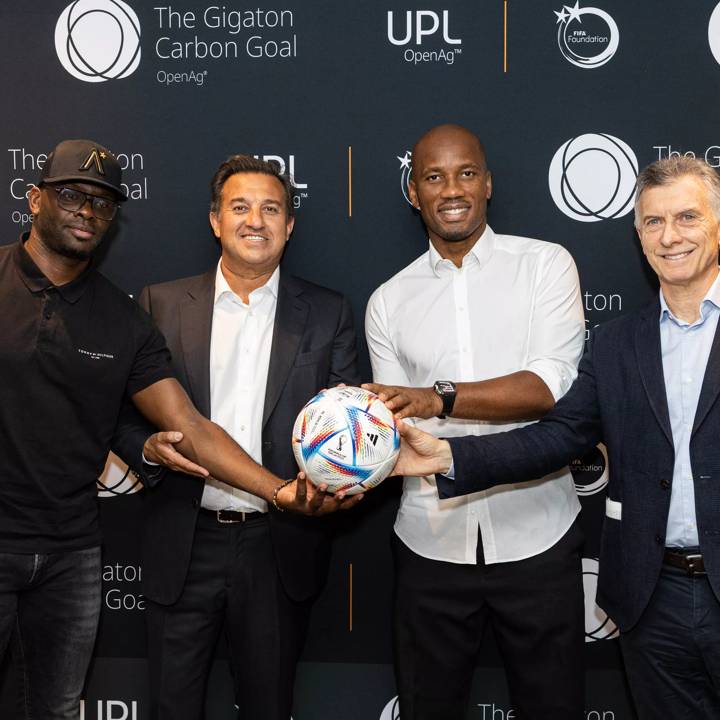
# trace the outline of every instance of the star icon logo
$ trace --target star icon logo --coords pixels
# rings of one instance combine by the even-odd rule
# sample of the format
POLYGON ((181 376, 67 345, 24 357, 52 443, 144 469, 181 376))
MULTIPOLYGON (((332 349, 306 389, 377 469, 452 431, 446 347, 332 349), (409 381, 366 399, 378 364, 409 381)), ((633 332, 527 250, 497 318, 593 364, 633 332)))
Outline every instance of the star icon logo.
POLYGON ((404 156, 396 156, 400 163, 400 169, 410 169, 412 160, 412 152, 409 150, 407 150, 404 156))
POLYGON ((571 7, 564 5, 561 11, 553 11, 558 18, 557 23, 569 23, 575 20, 580 23, 582 23, 581 16, 583 13, 579 5, 579 0, 577 0, 574 6, 571 7))
POLYGON ((569 6, 564 6, 563 10, 568 10, 569 14, 569 22, 576 20, 581 23, 582 22, 581 17, 582 12, 579 6, 579 0, 577 0, 573 8, 567 7, 569 6))

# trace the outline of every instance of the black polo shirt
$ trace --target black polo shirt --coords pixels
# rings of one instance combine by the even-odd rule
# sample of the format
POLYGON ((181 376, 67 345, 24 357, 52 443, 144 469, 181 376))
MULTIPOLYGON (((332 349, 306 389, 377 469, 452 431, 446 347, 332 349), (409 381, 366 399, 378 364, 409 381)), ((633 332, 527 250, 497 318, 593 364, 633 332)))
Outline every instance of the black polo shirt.
POLYGON ((103 468, 123 399, 173 374, 170 355, 163 337, 148 315, 130 298, 91 267, 72 282, 57 288, 44 276, 23 247, 27 234, 18 243, 0 248, 0 482, 0 552, 45 553, 87 548, 100 542, 97 505, 96 480, 103 468))

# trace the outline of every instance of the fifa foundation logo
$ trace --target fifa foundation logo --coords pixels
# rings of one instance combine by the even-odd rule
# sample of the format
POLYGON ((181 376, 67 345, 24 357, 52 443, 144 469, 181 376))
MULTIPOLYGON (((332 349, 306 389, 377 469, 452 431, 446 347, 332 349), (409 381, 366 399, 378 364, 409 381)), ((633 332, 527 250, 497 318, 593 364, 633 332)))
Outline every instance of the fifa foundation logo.
POLYGON ((548 181, 551 195, 556 205, 566 216, 581 222, 594 222, 622 217, 633 209, 635 184, 638 172, 638 163, 634 152, 625 142, 609 134, 589 133, 572 138, 563 144, 556 152, 550 163, 548 181))
POLYGON ((394 697, 394 698, 390 700, 384 708, 380 716, 379 720, 400 720, 399 700, 398 697, 394 697))
POLYGON ((138 476, 124 463, 113 453, 109 453, 103 472, 96 482, 99 498, 109 498, 136 493, 144 487, 138 476))
POLYGON ((597 558, 582 558, 583 585, 585 604, 585 642, 618 638, 619 633, 617 626, 596 603, 597 585, 599 565, 597 558))
POLYGON ((74 0, 61 14, 55 27, 55 47, 60 62, 67 72, 79 80, 95 83, 128 77, 136 70, 140 62, 140 24, 137 16, 131 7, 121 0, 74 0))
POLYGON ((606 64, 616 53, 619 43, 619 32, 617 24, 607 12, 595 7, 580 8, 578 0, 572 8, 566 5, 559 11, 553 11, 557 18, 558 31, 557 36, 558 46, 564 58, 573 65, 585 69, 594 69, 606 64))
POLYGON ((400 169, 401 173, 400 180, 400 187, 405 200, 412 205, 412 203, 409 197, 409 192, 408 187, 412 169, 412 150, 406 150, 403 156, 396 156, 400 163, 400 169))
POLYGON ((608 466, 607 451, 604 444, 600 444, 581 458, 575 459, 569 465, 573 478, 576 491, 579 496, 587 496, 595 494, 604 489, 608 483, 608 466))
POLYGON ((715 60, 720 64, 720 4, 718 4, 713 11, 710 18, 708 29, 708 40, 712 54, 715 60))
POLYGON ((415 65, 427 63, 444 63, 452 66, 456 57, 462 53, 462 39, 450 35, 450 10, 443 10, 440 14, 432 10, 406 10, 403 17, 401 12, 387 11, 387 38, 392 45, 400 47, 407 46, 403 53, 404 60, 415 65), (432 49, 420 49, 425 44, 434 44, 432 49))

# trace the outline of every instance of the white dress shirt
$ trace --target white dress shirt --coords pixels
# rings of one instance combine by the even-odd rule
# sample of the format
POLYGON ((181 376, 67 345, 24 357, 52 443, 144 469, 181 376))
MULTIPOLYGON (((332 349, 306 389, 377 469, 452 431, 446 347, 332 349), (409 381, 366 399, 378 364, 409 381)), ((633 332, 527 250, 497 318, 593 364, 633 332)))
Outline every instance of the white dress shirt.
MULTIPOLYGON (((534 372, 546 383, 556 400, 564 394, 575 379, 584 341, 584 320, 576 265, 569 253, 561 246, 527 238, 494 234, 489 225, 459 267, 441 257, 434 247, 374 291, 366 311, 366 332, 375 383, 428 388, 438 379, 465 382, 489 379, 524 370, 534 372)), ((505 485, 461 497, 439 500, 434 477, 406 477, 394 531, 413 552, 428 558, 456 563, 475 564, 479 528, 486 564, 518 560, 538 554, 555 544, 569 528, 580 509, 570 471, 566 468, 544 479, 505 485)), ((528 424, 435 418, 417 421, 417 426, 435 436, 448 437, 497 433, 528 424)))
MULTIPOLYGON (((262 419, 276 307, 280 268, 276 269, 266 284, 250 293, 247 305, 230 288, 222 272, 220 260, 217 267, 210 350, 210 386, 211 420, 222 427, 257 462, 262 464, 262 419)), ((201 501, 201 507, 212 510, 224 509, 267 512, 267 503, 259 497, 212 479, 207 479, 201 501)))

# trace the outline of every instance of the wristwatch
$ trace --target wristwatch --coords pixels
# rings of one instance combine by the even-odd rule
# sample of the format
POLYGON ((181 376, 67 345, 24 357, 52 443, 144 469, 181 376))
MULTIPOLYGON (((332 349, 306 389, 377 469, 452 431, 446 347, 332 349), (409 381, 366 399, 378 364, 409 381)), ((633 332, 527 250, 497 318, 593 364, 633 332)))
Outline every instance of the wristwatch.
POLYGON ((433 388, 434 392, 441 398, 443 404, 442 413, 437 416, 441 419, 444 419, 452 413, 457 393, 456 386, 454 382, 447 380, 439 380, 434 383, 433 388))

